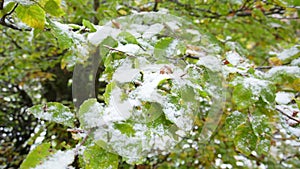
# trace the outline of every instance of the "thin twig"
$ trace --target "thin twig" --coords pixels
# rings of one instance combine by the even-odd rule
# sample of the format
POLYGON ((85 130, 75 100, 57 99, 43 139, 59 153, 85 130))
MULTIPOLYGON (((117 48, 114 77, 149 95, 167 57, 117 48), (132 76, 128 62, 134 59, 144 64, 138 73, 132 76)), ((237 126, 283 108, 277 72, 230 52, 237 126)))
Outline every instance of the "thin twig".
POLYGON ((300 123, 300 120, 297 119, 289 115, 278 108, 275 109, 280 112, 280 113, 284 115, 290 119, 296 121, 298 123, 300 123))
POLYGON ((129 54, 125 52, 114 48, 107 45, 102 45, 112 51, 119 52, 124 54, 129 57, 136 57, 133 55, 129 54))
POLYGON ((18 6, 20 4, 16 3, 12 10, 8 13, 3 15, 1 19, 0 20, 0 24, 4 26, 8 27, 15 30, 23 31, 23 30, 27 31, 31 31, 31 28, 22 29, 14 25, 6 23, 5 18, 6 20, 6 17, 12 14, 18 6))
POLYGON ((79 150, 82 145, 83 147, 83 145, 87 140, 89 136, 93 129, 89 129, 91 130, 87 131, 86 135, 78 146, 76 146, 75 153, 75 155, 78 155, 79 150))
POLYGON ((0 10, 3 10, 4 4, 4 0, 0 0, 0 10))
POLYGON ((254 68, 257 70, 271 69, 273 67, 271 66, 259 66, 254 68))
POLYGON ((154 3, 153 11, 156 12, 158 11, 158 4, 160 0, 155 0, 155 5, 154 3))

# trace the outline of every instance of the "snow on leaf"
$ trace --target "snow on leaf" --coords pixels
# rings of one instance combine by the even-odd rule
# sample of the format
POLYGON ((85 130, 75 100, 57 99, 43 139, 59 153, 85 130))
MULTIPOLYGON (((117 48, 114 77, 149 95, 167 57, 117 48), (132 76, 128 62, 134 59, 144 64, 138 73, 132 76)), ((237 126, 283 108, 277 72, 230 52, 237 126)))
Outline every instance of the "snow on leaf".
POLYGON ((103 106, 99 103, 98 103, 96 99, 89 99, 85 101, 84 101, 79 110, 79 114, 78 114, 81 127, 86 128, 84 129, 92 128, 96 127, 102 123, 103 125, 103 106))
POLYGON ((276 109, 277 109, 284 113, 282 113, 280 114, 281 118, 281 123, 284 128, 290 133, 298 137, 300 137, 300 130, 299 126, 300 116, 300 111, 296 104, 292 104, 290 105, 276 105, 276 109), (299 120, 297 121, 294 120, 299 120))
POLYGON ((88 146, 84 152, 83 157, 84 165, 85 167, 83 168, 90 169, 98 168, 105 169, 117 169, 118 167, 119 160, 118 159, 118 155, 107 152, 105 149, 103 149, 96 144, 97 145, 92 145, 88 146))
POLYGON ((300 78, 300 67, 296 66, 276 66, 272 68, 265 74, 266 78, 273 79, 280 75, 287 74, 300 78))
POLYGON ((275 88, 270 81, 260 79, 252 77, 247 77, 243 79, 243 78, 238 77, 232 82, 231 82, 235 87, 234 86, 233 97, 233 102, 237 104, 239 109, 247 108, 249 106, 253 104, 261 98, 263 99, 263 101, 269 104, 274 102, 275 98, 274 91, 275 93, 275 88))
POLYGON ((243 124, 246 120, 246 115, 238 111, 236 111, 232 112, 226 119, 225 128, 225 130, 230 133, 229 134, 228 136, 233 139, 235 137, 236 133, 235 134, 236 130, 236 129, 239 125, 243 124))
POLYGON ((232 65, 236 66, 245 61, 245 58, 242 58, 238 53, 234 51, 231 51, 226 53, 226 58, 232 65))
POLYGON ((291 63, 292 66, 300 66, 300 57, 298 58, 293 60, 291 63))
POLYGON ((250 155, 253 150, 255 150, 258 137, 257 139, 257 137, 254 133, 251 127, 250 123, 246 122, 238 126, 236 130, 236 134, 234 139, 234 143, 237 149, 244 154, 248 156, 249 155, 250 155))
POLYGON ((275 101, 279 104, 287 104, 294 98, 294 94, 293 93, 285 92, 277 92, 276 95, 275 101))
POLYGON ((34 168, 35 169, 47 169, 51 168, 60 169, 64 169, 68 168, 69 165, 72 164, 75 158, 75 153, 73 149, 69 150, 63 151, 58 151, 54 154, 49 156, 45 159, 43 160, 42 164, 39 165, 34 168))
POLYGON ((300 45, 296 45, 288 49, 283 50, 282 52, 277 54, 278 58, 284 62, 285 63, 286 63, 294 59, 299 57, 300 55, 300 45))
POLYGON ((143 39, 149 39, 153 37, 153 36, 157 34, 162 30, 163 30, 164 26, 161 24, 157 23, 152 25, 143 33, 142 37, 143 35, 143 39))
POLYGON ((50 156, 52 154, 50 150, 50 143, 44 143, 39 145, 28 154, 26 158, 23 162, 20 167, 20 169, 28 169, 36 167, 39 164, 48 156, 50 156))
POLYGON ((74 127, 75 116, 74 115, 70 110, 69 108, 60 103, 52 102, 47 102, 49 103, 38 105, 36 105, 26 110, 37 118, 49 121, 58 123, 70 127, 74 127))

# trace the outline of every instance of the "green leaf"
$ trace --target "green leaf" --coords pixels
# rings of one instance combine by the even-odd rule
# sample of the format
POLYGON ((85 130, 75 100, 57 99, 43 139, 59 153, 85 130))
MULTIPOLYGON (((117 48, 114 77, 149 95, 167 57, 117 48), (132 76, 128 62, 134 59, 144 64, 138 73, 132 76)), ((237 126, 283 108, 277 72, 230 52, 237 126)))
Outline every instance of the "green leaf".
POLYGON ((65 13, 64 12, 60 7, 60 1, 50 0, 48 0, 45 5, 44 8, 46 12, 54 16, 61 16, 65 13))
POLYGON ((250 89, 246 88, 241 84, 239 84, 234 88, 233 93, 232 100, 237 106, 237 108, 238 110, 247 108, 253 104, 254 102, 252 98, 252 93, 250 89))
POLYGON ((273 85, 268 85, 267 87, 262 89, 260 93, 260 97, 262 98, 265 103, 269 104, 273 104, 275 100, 276 94, 275 95, 276 89, 277 88, 273 85))
POLYGON ((92 23, 87 20, 83 19, 82 23, 83 25, 84 26, 90 29, 91 32, 96 32, 97 31, 92 23))
POLYGON ((2 16, 10 12, 14 6, 15 4, 15 2, 10 2, 2 9, 4 10, 0 10, 0 18, 4 17, 2 16))
POLYGON ((229 115, 226 119, 225 128, 226 132, 228 132, 228 137, 232 139, 234 138, 236 134, 235 131, 236 133, 236 128, 243 123, 245 123, 246 119, 247 119, 245 114, 242 113, 238 111, 233 111, 235 112, 231 112, 233 113, 229 115))
POLYGON ((135 130, 134 130, 132 125, 128 123, 115 123, 114 126, 114 128, 118 129, 121 133, 126 135, 129 136, 134 136, 135 132, 135 130))
POLYGON ((104 46, 105 45, 109 46, 114 48, 118 46, 118 41, 117 41, 113 38, 110 36, 109 36, 103 40, 100 44, 99 46, 100 50, 101 57, 104 59, 104 66, 107 67, 110 63, 111 65, 111 60, 107 61, 106 60, 107 56, 106 58, 107 53, 108 55, 109 49, 104 46))
POLYGON ((96 144, 95 145, 87 147, 83 154, 83 159, 85 167, 83 168, 88 169, 116 169, 118 168, 119 158, 118 160, 118 155, 110 153, 100 147, 96 144))
POLYGON ((103 94, 105 103, 108 104, 109 104, 110 100, 110 95, 112 91, 115 87, 116 86, 115 82, 110 82, 112 83, 109 83, 106 87, 105 93, 103 94))
POLYGON ((254 149, 255 151, 257 140, 258 139, 255 134, 254 134, 252 129, 250 123, 246 122, 238 126, 236 130, 236 134, 234 139, 234 143, 237 149, 244 154, 248 156, 248 154, 249 156, 254 149))
POLYGON ((154 49, 155 47, 154 51, 154 55, 155 57, 160 59, 161 58, 165 58, 169 55, 167 55, 167 50, 172 42, 173 42, 173 38, 169 37, 165 37, 167 38, 162 38, 155 44, 154 49))
POLYGON ((134 36, 128 32, 121 32, 118 36, 118 38, 122 44, 129 44, 127 43, 132 44, 137 44, 137 45, 139 44, 134 36))
POLYGON ((270 150, 271 142, 269 139, 261 137, 262 138, 259 138, 256 150, 258 154, 261 154, 268 155, 270 150))
POLYGON ((103 112, 103 106, 99 103, 98 103, 96 99, 89 99, 85 101, 84 101, 80 107, 78 115, 79 117, 80 125, 81 127, 86 129, 96 127, 101 120, 101 119, 103 112))
POLYGON ((44 29, 45 21, 45 12, 41 7, 36 4, 28 6, 20 5, 16 8, 16 13, 18 18, 20 18, 22 22, 26 23, 28 26, 39 29, 44 29))
POLYGON ((73 38, 69 36, 67 32, 66 31, 61 29, 57 24, 55 24, 49 20, 48 20, 50 28, 51 28, 51 33, 57 38, 59 46, 61 49, 65 49, 70 48, 73 44, 73 38))
POLYGON ((28 169, 33 168, 40 164, 45 158, 49 156, 53 153, 50 148, 50 143, 43 143, 39 145, 28 154, 26 158, 23 162, 20 167, 20 169, 28 169))
POLYGON ((74 127, 75 116, 74 115, 70 110, 69 108, 60 103, 53 102, 49 102, 47 103, 42 105, 36 105, 26 110, 32 114, 36 117, 40 119, 46 120, 57 123, 62 124, 69 127, 74 127))

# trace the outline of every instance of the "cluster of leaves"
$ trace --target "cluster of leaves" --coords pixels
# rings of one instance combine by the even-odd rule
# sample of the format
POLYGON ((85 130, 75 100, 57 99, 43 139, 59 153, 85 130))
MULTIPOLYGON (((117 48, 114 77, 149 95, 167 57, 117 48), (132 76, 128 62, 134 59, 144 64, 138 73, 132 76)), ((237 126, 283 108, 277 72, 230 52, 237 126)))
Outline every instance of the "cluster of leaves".
MULTIPOLYGON (((128 19, 114 21, 109 25, 116 30, 126 24, 129 24, 128 30, 106 38, 100 46, 100 50, 105 57, 102 64, 105 68, 102 77, 107 77, 106 82, 101 82, 104 87, 99 90, 98 101, 109 104, 112 92, 116 85, 112 82, 124 60, 129 59, 138 69, 141 56, 151 60, 152 52, 159 62, 164 64, 169 63, 161 55, 168 55, 170 51, 180 51, 172 54, 176 61, 182 59, 184 63, 195 65, 186 70, 191 82, 202 87, 198 92, 203 97, 209 100, 213 98, 212 91, 206 72, 212 71, 217 67, 202 56, 213 55, 213 61, 221 62, 222 74, 227 82, 221 89, 228 89, 225 93, 227 99, 225 103, 226 107, 220 125, 208 143, 202 144, 201 133, 204 122, 210 120, 206 113, 200 113, 194 118, 195 124, 194 129, 170 152, 164 152, 160 156, 149 157, 141 167, 152 166, 166 168, 179 167, 183 168, 210 167, 238 167, 253 168, 267 166, 273 168, 299 167, 299 151, 295 146, 299 145, 299 46, 295 45, 299 39, 299 1, 229 1, 224 3, 212 1, 197 2, 185 1, 96 1, 67 1, 53 0, 23 1, 17 0, 5 1, 1 0, 0 5, 1 29, 3 46, 0 50, 0 78, 2 90, 0 94, 1 106, 1 132, 5 131, 1 144, 1 154, 5 155, 1 162, 6 167, 17 167, 31 148, 38 145, 28 156, 20 168, 35 168, 41 163, 51 166, 62 156, 66 159, 59 165, 66 167, 71 164, 87 168, 119 168, 131 168, 123 160, 131 161, 125 157, 121 160, 118 155, 125 156, 117 148, 104 146, 108 141, 99 141, 96 136, 100 133, 98 121, 86 121, 85 115, 96 110, 91 109, 95 103, 98 109, 104 105, 90 99, 79 110, 79 115, 75 115, 72 104, 69 82, 71 72, 76 62, 84 62, 88 54, 86 36, 97 30, 95 24, 103 24, 119 16, 144 11, 168 11, 172 14, 183 17, 192 22, 201 29, 212 33, 219 41, 220 50, 216 52, 206 46, 212 43, 212 39, 204 39, 200 44, 196 41, 191 43, 194 35, 185 35, 191 41, 181 41, 170 50, 174 39, 178 38, 177 34, 171 31, 169 25, 162 25, 167 30, 160 32, 157 39, 148 40, 135 34, 128 19), (43 120, 37 120, 24 112, 27 107, 42 103, 29 109, 35 116, 43 120), (140 50, 134 54, 125 50, 131 45, 135 45, 140 50), (37 145, 39 138, 45 139, 43 144, 37 145), (78 161, 73 164, 74 156, 80 156, 78 161), (24 131, 22 126, 27 126, 28 130, 24 131), (231 42, 236 40, 239 44, 231 42), (254 61, 256 65, 250 63, 254 61), (92 127, 85 126, 96 125, 92 127)), ((134 133, 132 120, 124 123, 113 123, 114 130, 118 130, 129 137, 134 133)), ((165 96, 175 91, 176 83, 166 78, 161 81, 158 87, 165 96)), ((121 98, 128 99, 125 93, 139 89, 139 76, 134 82, 121 85, 124 92, 121 98)), ((151 111, 151 102, 145 102, 140 108, 144 113, 151 111)), ((180 94, 172 100, 180 106, 180 94)), ((166 118, 156 123, 165 123, 171 120, 166 118)), ((104 118, 100 110, 96 118, 104 118)), ((161 70, 165 72, 170 71, 168 67, 161 70)), ((191 95, 189 91, 181 93, 191 95)), ((211 105, 204 103, 204 108, 211 105)), ((201 32, 202 35, 211 36, 208 34, 201 32)), ((155 112, 162 108, 158 107, 155 112)))

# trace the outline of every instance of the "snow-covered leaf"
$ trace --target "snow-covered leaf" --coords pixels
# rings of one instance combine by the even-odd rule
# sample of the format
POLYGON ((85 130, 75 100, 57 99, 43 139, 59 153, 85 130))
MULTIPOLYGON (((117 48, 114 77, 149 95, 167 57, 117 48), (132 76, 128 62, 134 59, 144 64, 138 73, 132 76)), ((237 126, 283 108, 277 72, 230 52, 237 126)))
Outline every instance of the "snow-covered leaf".
POLYGON ((69 167, 73 162, 75 158, 75 154, 74 150, 70 149, 72 150, 61 151, 59 150, 57 151, 53 154, 47 157, 38 165, 33 169, 47 169, 51 168, 60 169, 65 169, 69 167))
POLYGON ((86 148, 83 155, 84 167, 86 169, 93 169, 97 168, 106 169, 117 169, 118 167, 119 162, 118 155, 108 152, 100 147, 96 144, 97 145, 90 146, 86 148))
POLYGON ((238 111, 235 111, 233 112, 226 118, 225 129, 229 134, 228 137, 233 139, 235 137, 236 133, 236 128, 240 125, 244 123, 247 119, 246 120, 246 115, 238 111))
POLYGON ((60 103, 54 102, 47 102, 49 103, 38 105, 36 105, 26 110, 37 118, 49 121, 58 123, 70 127, 74 127, 75 117, 73 113, 71 112, 69 108, 60 103))
POLYGON ((246 122, 238 126, 236 130, 236 134, 234 139, 234 143, 237 149, 244 154, 248 156, 249 155, 250 155, 252 151, 256 149, 257 140, 259 139, 257 137, 254 133, 251 127, 250 123, 246 122))
POLYGON ((80 107, 78 115, 81 127, 87 129, 92 128, 98 126, 101 121, 103 113, 103 106, 99 103, 98 103, 96 99, 89 99, 85 101, 84 101, 82 105, 80 107))
POLYGON ((46 157, 50 156, 53 152, 52 152, 50 147, 50 143, 44 143, 39 145, 28 154, 26 158, 23 162, 20 167, 20 169, 30 169, 35 167, 41 163, 42 163, 42 161, 46 159, 46 157))

